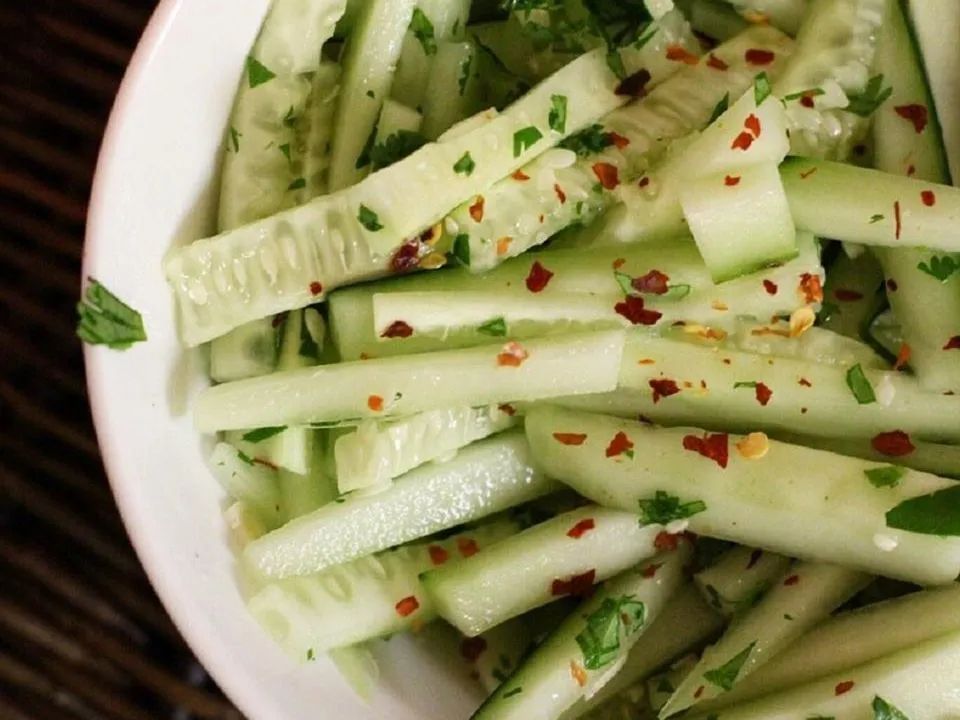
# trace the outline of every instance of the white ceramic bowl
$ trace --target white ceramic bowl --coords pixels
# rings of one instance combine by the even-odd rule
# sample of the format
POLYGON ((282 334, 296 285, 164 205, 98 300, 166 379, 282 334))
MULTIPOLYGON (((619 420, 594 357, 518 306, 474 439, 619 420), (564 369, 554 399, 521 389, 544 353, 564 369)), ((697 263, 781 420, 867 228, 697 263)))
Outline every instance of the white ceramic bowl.
POLYGON ((118 96, 103 145, 92 196, 84 258, 84 275, 95 277, 142 313, 150 340, 124 353, 88 347, 86 359, 91 404, 105 466, 129 535, 158 594, 184 637, 221 687, 248 717, 258 720, 368 720, 451 720, 468 717, 479 698, 462 664, 434 654, 424 639, 395 638, 377 649, 383 675, 378 692, 369 706, 360 702, 326 658, 302 666, 285 656, 247 615, 234 578, 234 565, 221 516, 224 495, 205 467, 206 442, 192 428, 190 401, 205 383, 202 360, 196 352, 184 353, 177 341, 172 301, 161 272, 161 260, 170 247, 210 234, 213 224, 219 156, 230 107, 244 61, 268 4, 268 0, 163 0, 143 37, 118 96))

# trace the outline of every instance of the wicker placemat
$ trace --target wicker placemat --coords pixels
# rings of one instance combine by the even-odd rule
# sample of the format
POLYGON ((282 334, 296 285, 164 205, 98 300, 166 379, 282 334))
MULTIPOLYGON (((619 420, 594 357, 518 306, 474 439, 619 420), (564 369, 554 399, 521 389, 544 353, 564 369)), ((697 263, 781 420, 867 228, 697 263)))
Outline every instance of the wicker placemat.
POLYGON ((164 718, 240 718, 192 657, 154 595, 131 549, 104 478, 87 406, 80 349, 73 332, 85 214, 93 167, 107 115, 129 56, 157 0, 31 0, 0 3, 0 466, 0 718, 7 720, 132 720, 164 718))

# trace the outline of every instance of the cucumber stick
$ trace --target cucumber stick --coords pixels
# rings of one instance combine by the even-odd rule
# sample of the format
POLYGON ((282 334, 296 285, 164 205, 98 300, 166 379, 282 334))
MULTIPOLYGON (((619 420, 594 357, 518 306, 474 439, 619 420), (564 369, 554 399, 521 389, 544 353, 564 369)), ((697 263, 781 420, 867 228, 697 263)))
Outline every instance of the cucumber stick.
MULTIPOLYGON (((877 71, 882 72, 893 89, 890 99, 877 111, 873 126, 875 145, 875 167, 886 172, 912 177, 918 180, 950 184, 950 175, 943 147, 941 130, 927 86, 923 63, 912 40, 900 3, 891 0, 887 21, 881 34, 877 56, 877 71), (898 113, 907 108, 927 108, 928 121, 921 131, 898 113)), ((886 276, 893 281, 888 297, 894 312, 901 323, 905 341, 910 347, 910 364, 925 388, 932 391, 960 390, 960 352, 945 350, 952 338, 960 334, 960 280, 954 272, 944 280, 920 270, 930 263, 932 254, 927 250, 898 248, 877 252, 886 276)), ((949 257, 954 263, 960 262, 960 255, 949 257)))
POLYGON ((638 413, 656 422, 675 424, 702 422, 714 429, 762 430, 869 439, 883 432, 899 430, 923 440, 957 442, 960 438, 960 430, 953 421, 960 403, 957 397, 923 393, 915 378, 897 372, 877 370, 860 366, 878 401, 861 405, 850 388, 850 369, 841 366, 811 363, 801 359, 778 358, 645 335, 631 335, 625 350, 617 392, 598 398, 591 396, 559 400, 562 405, 595 409, 635 418, 638 413))
POLYGON ((516 421, 506 410, 493 405, 479 408, 464 406, 429 411, 383 423, 372 420, 363 421, 356 429, 338 437, 334 446, 338 485, 341 493, 382 486, 404 473, 432 460, 439 460, 471 443, 512 427, 516 421))
POLYGON ((424 111, 423 133, 429 139, 436 139, 454 125, 480 110, 479 87, 477 73, 477 48, 472 41, 464 40, 457 42, 445 42, 440 44, 431 67, 423 103, 424 111))
POLYGON ((528 529, 508 541, 496 545, 487 553, 432 570, 423 576, 423 582, 440 615, 468 636, 475 636, 503 622, 565 595, 583 596, 594 581, 603 581, 656 554, 656 538, 664 530, 662 525, 641 526, 635 514, 590 505, 561 515, 528 529))
POLYGON ((225 440, 249 457, 268 467, 273 467, 301 474, 309 472, 314 446, 314 431, 308 428, 275 426, 246 432, 242 431, 233 431, 225 433, 225 440), (265 435, 270 436, 258 439, 265 435))
POLYGON ((256 462, 227 443, 218 443, 211 454, 209 464, 214 476, 230 497, 245 504, 250 510, 254 511, 266 529, 272 529, 280 525, 281 515, 280 496, 276 471, 266 465, 256 462))
POLYGON ((781 321, 774 323, 758 323, 752 320, 738 322, 736 333, 727 338, 728 347, 744 352, 769 356, 776 358, 797 359, 815 363, 848 368, 857 364, 870 368, 887 370, 890 366, 869 345, 854 339, 821 327, 811 327, 798 337, 791 337, 787 325, 781 321), (785 333, 769 333, 770 329, 787 329, 785 333))
POLYGON ((878 347, 883 349, 893 357, 897 356, 904 348, 904 338, 902 326, 892 310, 888 309, 876 314, 870 323, 867 331, 870 339, 878 347))
POLYGON ((668 142, 705 126, 723 95, 739 96, 749 87, 756 69, 744 60, 745 51, 753 46, 774 52, 775 60, 769 71, 775 72, 789 52, 791 43, 781 32, 768 28, 755 28, 714 50, 714 56, 728 67, 722 71, 701 62, 694 66, 686 66, 639 101, 608 115, 591 134, 612 133, 600 153, 591 153, 579 143, 572 144, 584 157, 567 150, 542 156, 522 170, 527 179, 505 178, 484 193, 484 214, 480 221, 470 213, 470 203, 460 207, 448 218, 448 233, 466 238, 470 251, 460 256, 474 271, 482 271, 545 241, 559 231, 574 224, 588 223, 617 201, 616 189, 627 185, 648 167, 651 161, 662 153, 668 142))
POLYGON ((722 0, 691 0, 688 13, 693 30, 719 41, 726 41, 745 31, 751 25, 722 0))
POLYGON ((840 252, 828 269, 824 286, 824 302, 819 321, 822 327, 851 338, 866 339, 870 323, 881 309, 885 301, 883 289, 884 279, 883 271, 874 254, 870 252, 863 253, 852 259, 844 252, 840 252))
MULTIPOLYGON (((874 487, 865 472, 878 468, 878 464, 769 440, 758 434, 749 439, 721 434, 706 437, 702 431, 686 428, 662 429, 624 420, 551 408, 532 409, 524 421, 535 459, 548 474, 564 482, 589 499, 607 506, 635 512, 640 501, 653 508, 679 501, 678 511, 707 508, 689 517, 690 531, 795 556, 805 557, 923 584, 951 583, 960 569, 960 540, 889 527, 886 515, 906 501, 952 487, 953 481, 906 469, 895 487, 874 487), (587 435, 580 445, 566 445, 555 436, 587 435), (625 453, 630 443, 641 449, 631 458, 625 453)), ((903 511, 892 514, 894 524, 903 511)))
POLYGON ((799 563, 788 569, 756 605, 739 616, 717 643, 706 649, 697 665, 680 685, 660 712, 661 717, 668 717, 728 692, 766 662, 769 657, 774 657, 812 627, 824 620, 836 609, 869 583, 871 579, 869 575, 838 566, 818 563, 799 563))
POLYGON ((263 375, 273 372, 277 362, 279 339, 279 332, 273 318, 264 318, 246 323, 211 343, 210 360, 210 378, 216 382, 225 382, 263 375))
POLYGON ((263 576, 277 578, 308 574, 481 518, 553 491, 557 487, 530 464, 529 452, 522 435, 508 434, 471 445, 446 464, 419 468, 380 493, 346 498, 326 505, 283 526, 248 545, 243 555, 247 565, 263 576))
POLYGON ((223 513, 223 518, 227 528, 230 545, 233 552, 240 553, 251 542, 266 533, 268 529, 259 511, 250 502, 239 500, 230 505, 223 513))
POLYGON ((622 331, 607 331, 540 339, 459 350, 443 351, 425 355, 352 362, 289 371, 215 386, 204 391, 196 403, 195 421, 201 432, 332 422, 370 417, 387 418, 458 405, 482 406, 487 404, 540 399, 558 395, 611 391, 616 385, 624 339, 622 331))
MULTIPOLYGON (((863 665, 839 671, 812 683, 750 702, 724 709, 720 716, 724 720, 806 720, 812 717, 835 717, 847 720, 873 720, 878 717, 948 718, 960 715, 960 702, 956 690, 956 679, 960 674, 960 633, 952 633, 922 643, 863 665), (895 715, 889 712, 890 706, 899 712, 895 715)), ((706 720, 707 716, 697 716, 695 720, 706 720)))
POLYGON ((473 720, 552 720, 579 700, 594 694, 616 674, 631 648, 639 641, 682 584, 683 564, 689 557, 689 546, 684 542, 681 547, 659 556, 656 560, 622 574, 605 583, 594 596, 583 604, 543 642, 473 716, 473 720))
POLYGON ((790 565, 790 559, 778 554, 741 546, 731 549, 718 559, 716 563, 694 575, 695 584, 713 608, 727 619, 751 609, 776 580, 781 577, 790 565))
POLYGON ((504 623, 481 634, 482 642, 476 644, 484 649, 474 662, 474 670, 479 677, 479 682, 487 694, 493 693, 526 656, 534 642, 533 631, 526 618, 521 617, 504 623))
POLYGON ((761 22, 765 21, 791 35, 796 35, 801 26, 811 0, 729 0, 729 4, 740 14, 750 22, 761 22))
MULTIPOLYGON (((952 444, 933 443, 916 440, 912 442, 916 448, 908 455, 898 459, 899 463, 906 467, 938 475, 960 479, 960 445, 952 444)), ((886 457, 872 446, 868 439, 852 438, 817 437, 778 432, 777 437, 785 441, 850 456, 883 463, 886 457)))
POLYGON ((422 113, 398 101, 387 98, 383 103, 376 130, 376 144, 383 145, 393 136, 399 133, 419 133, 423 120, 422 113))
POLYGON ((340 87, 341 73, 341 65, 324 60, 313 74, 312 83, 313 85, 306 109, 302 115, 298 124, 298 130, 303 147, 301 152, 303 165, 302 174, 305 183, 303 188, 297 192, 298 205, 329 191, 329 180, 330 153, 334 121, 340 87))
POLYGON ((658 713, 666 704, 675 690, 696 666, 698 660, 697 655, 691 654, 676 661, 667 669, 650 677, 646 682, 648 702, 654 713, 658 713))
POLYGON ((418 578, 421 572, 459 554, 459 548, 468 546, 482 552, 490 545, 516 532, 518 526, 510 521, 498 520, 446 539, 401 546, 313 574, 272 581, 257 591, 248 602, 249 611, 290 656, 302 662, 329 649, 350 645, 423 625, 437 616, 418 578))
POLYGON ((333 37, 336 25, 344 15, 348 4, 346 0, 284 0, 284 2, 273 3, 254 47, 254 55, 259 62, 276 74, 294 75, 315 72, 321 63, 320 51, 325 42, 333 37))
POLYGON ((348 38, 342 59, 343 73, 338 106, 335 119, 329 176, 330 190, 335 191, 354 185, 365 176, 365 168, 362 158, 369 136, 373 133, 384 101, 388 96, 405 34, 413 15, 417 0, 369 0, 361 10, 348 38))
POLYGON ((960 631, 960 614, 956 613, 956 604, 960 598, 960 586, 953 584, 946 587, 920 591, 837 615, 805 634, 742 681, 730 692, 704 705, 703 711, 714 710, 801 685, 880 658, 932 639, 960 631))
MULTIPOLYGON (((584 54, 548 78, 500 114, 449 141, 428 144, 401 161, 365 179, 355 186, 314 199, 306 204, 224 234, 198 241, 171 254, 166 263, 166 274, 179 303, 182 338, 190 346, 223 334, 244 322, 315 303, 335 287, 390 274, 418 264, 420 255, 431 255, 428 243, 403 246, 461 203, 469 200, 552 146, 623 104, 628 98, 615 93, 620 81, 608 66, 603 49, 584 54), (562 133, 548 126, 554 96, 567 96, 566 124, 562 133), (474 162, 470 173, 455 170, 466 154, 474 162)), ((658 29, 645 47, 667 46, 675 40, 658 29)))

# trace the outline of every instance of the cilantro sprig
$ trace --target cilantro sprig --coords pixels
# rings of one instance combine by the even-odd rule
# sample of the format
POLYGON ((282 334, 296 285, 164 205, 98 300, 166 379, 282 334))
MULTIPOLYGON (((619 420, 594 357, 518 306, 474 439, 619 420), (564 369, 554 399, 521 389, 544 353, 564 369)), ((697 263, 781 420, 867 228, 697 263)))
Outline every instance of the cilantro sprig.
POLYGON ((846 374, 846 383, 851 392, 860 405, 871 404, 877 401, 876 395, 873 387, 863 370, 862 366, 859 363, 850 367, 846 374))
POLYGON ((558 146, 573 151, 580 157, 587 157, 601 152, 614 144, 612 134, 604 130, 603 126, 599 124, 593 124, 563 140, 558 146))
POLYGON ((960 256, 947 255, 941 256, 933 255, 928 262, 920 262, 916 267, 921 271, 937 279, 942 283, 946 283, 952 275, 960 271, 960 256))
POLYGON ((121 350, 127 349, 135 343, 148 340, 140 313, 123 302, 98 281, 88 277, 88 285, 84 296, 77 306, 78 322, 76 332, 79 338, 89 344, 105 345, 112 349, 121 350))
POLYGON ((904 501, 886 513, 886 525, 891 528, 904 530, 920 534, 955 537, 960 535, 960 485, 955 485, 933 493, 912 498, 904 501))
POLYGON ((862 117, 868 117, 891 96, 894 88, 890 87, 883 88, 884 75, 880 74, 870 79, 862 93, 848 96, 849 104, 845 109, 850 112, 862 117))
POLYGON ((391 165, 407 157, 419 149, 427 142, 425 137, 417 132, 406 130, 399 130, 385 138, 383 142, 373 144, 369 151, 369 159, 375 171, 391 165))
POLYGON ((871 705, 874 715, 874 720, 910 720, 909 717, 896 707, 884 699, 876 695, 871 705))
POLYGON ((690 501, 685 503, 681 502, 680 498, 662 491, 657 491, 652 499, 643 499, 639 500, 640 510, 640 520, 643 525, 656 524, 667 524, 673 521, 686 519, 706 510, 707 506, 703 501, 699 500, 690 501))
POLYGON ((252 56, 248 56, 246 63, 247 76, 249 87, 252 89, 268 82, 276 77, 275 73, 262 63, 252 56))
POLYGON ((717 668, 705 672, 703 676, 708 682, 728 692, 732 690, 742 669, 756 645, 756 640, 724 664, 717 668))
POLYGON ((632 596, 622 596, 618 598, 605 598, 599 608, 586 617, 586 626, 582 632, 575 637, 584 657, 584 666, 590 670, 598 670, 615 661, 619 654, 621 646, 621 638, 639 631, 644 625, 646 617, 646 606, 632 596))
POLYGON ((433 24, 428 16, 418 7, 414 9, 409 28, 420 44, 426 56, 436 55, 438 48, 435 36, 435 32, 433 24))

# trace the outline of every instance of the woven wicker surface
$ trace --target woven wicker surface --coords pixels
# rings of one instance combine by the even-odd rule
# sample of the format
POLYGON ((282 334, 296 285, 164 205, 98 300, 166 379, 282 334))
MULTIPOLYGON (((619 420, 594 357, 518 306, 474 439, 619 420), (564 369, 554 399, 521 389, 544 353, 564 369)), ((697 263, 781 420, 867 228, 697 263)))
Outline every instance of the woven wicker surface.
POLYGON ((7 720, 132 720, 164 718, 240 718, 192 657, 157 600, 129 544, 104 477, 87 407, 80 349, 73 332, 85 214, 91 176, 104 125, 122 73, 157 0, 0 0, 0 467, 0 718, 7 720))

